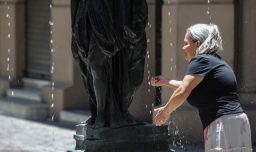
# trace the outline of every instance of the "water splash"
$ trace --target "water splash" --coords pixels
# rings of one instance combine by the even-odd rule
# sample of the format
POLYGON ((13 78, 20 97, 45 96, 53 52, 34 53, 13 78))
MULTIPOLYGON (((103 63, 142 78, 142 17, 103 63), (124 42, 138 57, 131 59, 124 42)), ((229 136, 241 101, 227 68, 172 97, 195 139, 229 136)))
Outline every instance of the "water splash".
POLYGON ((172 136, 173 140, 172 141, 171 148, 172 146, 172 151, 175 151, 175 149, 178 149, 182 151, 185 151, 185 144, 188 142, 184 141, 185 139, 185 137, 181 131, 178 126, 179 125, 175 123, 175 120, 171 120, 173 121, 169 121, 168 134, 172 136))

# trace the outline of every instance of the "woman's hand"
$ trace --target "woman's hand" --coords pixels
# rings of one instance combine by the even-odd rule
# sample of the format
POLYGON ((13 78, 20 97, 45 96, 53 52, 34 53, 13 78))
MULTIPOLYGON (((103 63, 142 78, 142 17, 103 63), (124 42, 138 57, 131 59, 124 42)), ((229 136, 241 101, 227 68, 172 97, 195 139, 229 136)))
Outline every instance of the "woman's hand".
POLYGON ((155 119, 155 122, 157 126, 161 126, 161 125, 165 124, 168 119, 170 115, 165 108, 166 107, 161 107, 159 108, 154 109, 155 113, 156 111, 156 115, 154 119, 155 119))
POLYGON ((168 80, 167 80, 162 76, 161 75, 159 76, 154 77, 150 80, 150 84, 155 87, 163 86, 164 85, 168 84, 168 80))

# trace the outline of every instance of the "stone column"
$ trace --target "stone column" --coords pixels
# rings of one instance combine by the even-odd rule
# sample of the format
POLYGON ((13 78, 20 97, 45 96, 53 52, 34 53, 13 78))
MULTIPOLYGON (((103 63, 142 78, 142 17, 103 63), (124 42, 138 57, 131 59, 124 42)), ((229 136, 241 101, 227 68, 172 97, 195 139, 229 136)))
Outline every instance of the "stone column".
MULTIPOLYGON (((218 25, 221 31, 223 37, 224 43, 224 51, 220 53, 222 57, 233 67, 234 57, 234 9, 233 0, 211 0, 210 4, 207 3, 207 0, 164 0, 164 4, 162 8, 162 75, 170 79, 182 80, 184 76, 187 65, 186 61, 184 59, 184 55, 181 49, 183 45, 184 36, 187 28, 191 25, 198 23, 208 23, 212 22, 218 25), (208 16, 207 12, 209 6, 210 13, 208 16), (209 20, 211 15, 211 21, 209 20)), ((172 141, 173 140, 184 143, 201 143, 203 140, 203 132, 199 118, 196 110, 186 103, 174 112, 171 118, 170 129, 171 136, 173 137, 172 141)), ((172 92, 173 91, 168 89, 164 88, 162 90, 162 102, 164 105, 169 98, 172 92)))
POLYGON ((25 62, 24 61, 25 35, 24 37, 25 25, 25 21, 24 4, 25 0, 0 0, 0 56, 0 94, 4 94, 6 89, 10 87, 10 85, 15 85, 23 74, 25 62))
POLYGON ((53 44, 52 46, 54 51, 52 54, 52 63, 54 63, 54 70, 52 74, 51 73, 52 82, 54 82, 54 89, 52 89, 52 85, 43 88, 42 94, 43 100, 50 104, 54 103, 55 104, 54 108, 54 112, 57 120, 59 118, 59 114, 61 110, 66 109, 82 108, 84 109, 88 108, 88 98, 87 93, 84 88, 80 74, 79 66, 78 65, 73 58, 71 51, 71 27, 70 0, 53 0, 53 5, 51 14, 51 18, 53 22, 52 31, 52 38, 53 44), (52 99, 51 95, 53 92, 54 98, 52 99))
POLYGON ((248 115, 251 126, 252 134, 252 141, 255 145, 256 141, 256 130, 254 129, 256 126, 256 88, 256 76, 255 63, 256 55, 255 51, 256 45, 254 38, 256 34, 255 23, 256 25, 256 20, 254 16, 256 13, 256 0, 244 0, 242 1, 236 1, 236 15, 237 13, 236 20, 236 33, 237 31, 236 40, 236 70, 238 77, 237 76, 239 86, 239 90, 242 103, 245 111, 248 115))
POLYGON ((152 76, 155 76, 155 67, 156 63, 155 56, 156 52, 155 48, 156 41, 155 36, 156 38, 156 29, 155 31, 156 25, 155 13, 156 9, 155 0, 147 0, 148 6, 148 24, 146 29, 147 35, 147 52, 145 65, 144 72, 144 80, 141 86, 139 87, 134 96, 134 99, 130 107, 130 112, 138 118, 144 120, 151 122, 152 118, 152 107, 154 106, 155 100, 155 89, 149 85, 148 81, 150 80, 152 76))

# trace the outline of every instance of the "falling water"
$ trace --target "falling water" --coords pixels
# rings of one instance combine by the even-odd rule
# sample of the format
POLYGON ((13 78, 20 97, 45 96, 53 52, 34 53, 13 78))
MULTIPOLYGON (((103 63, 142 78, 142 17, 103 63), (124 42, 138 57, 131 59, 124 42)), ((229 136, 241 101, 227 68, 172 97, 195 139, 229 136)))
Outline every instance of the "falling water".
MULTIPOLYGON (((6 15, 5 15, 7 22, 7 42, 9 41, 10 41, 11 35, 10 33, 11 29, 10 30, 11 26, 11 19, 10 10, 10 6, 8 2, 6 0, 5 4, 6 8, 6 15)), ((6 68, 8 75, 8 79, 10 82, 12 78, 11 75, 11 66, 10 68, 11 62, 10 64, 11 60, 10 58, 11 54, 11 49, 9 48, 7 48, 7 68, 6 68)), ((12 95, 15 93, 10 94, 12 95)), ((5 43, 7 44, 9 43, 7 43, 5 43)))
MULTIPOLYGON (((11 44, 9 43, 11 40, 11 36, 12 38, 11 31, 11 20, 12 18, 10 8, 10 3, 9 3, 6 1, 5 0, 4 6, 6 9, 6 14, 5 14, 7 31, 6 38, 6 44, 11 44)), ((11 46, 7 46, 6 52, 7 50, 6 65, 6 71, 8 76, 8 80, 11 81, 12 79, 11 72, 12 74, 13 68, 10 66, 12 66, 11 62, 12 60, 11 55, 12 51, 10 47, 11 46)), ((14 139, 10 138, 8 142, 8 143, 10 147, 8 148, 11 148, 13 144, 12 141, 14 139)), ((10 104, 10 108, 11 110, 13 106, 13 102, 11 99, 10 104)), ((11 92, 10 96, 13 97, 15 93, 12 89, 11 92)), ((14 128, 15 127, 13 122, 12 121, 14 120, 11 120, 11 124, 12 124, 14 128)), ((11 132, 9 133, 10 137, 12 137, 12 133, 11 132)))
MULTIPOLYGON (((55 68, 53 57, 54 53, 53 44, 54 43, 52 37, 53 37, 53 33, 52 28, 53 30, 54 22, 53 23, 52 19, 49 20, 50 30, 50 39, 51 37, 49 44, 51 52, 52 60, 50 71, 51 75, 52 76, 54 72, 55 68)), ((54 110, 55 105, 54 100, 54 96, 55 84, 53 80, 51 82, 51 101, 50 105, 51 113, 51 117, 50 119, 53 123, 55 115, 54 110)), ((49 6, 50 12, 52 12, 52 10, 53 4, 51 0, 49 6)))
MULTIPOLYGON (((183 152, 184 148, 184 136, 181 135, 183 134, 180 130, 177 123, 176 122, 178 121, 174 119, 176 118, 172 118, 167 124, 168 124, 168 134, 171 135, 173 140, 171 146, 171 151, 177 151, 174 149, 181 149, 183 152)), ((172 51, 176 51, 174 47, 174 43, 172 37, 173 32, 172 27, 172 13, 175 13, 174 10, 170 10, 167 12, 168 18, 169 30, 168 30, 170 38, 171 38, 169 42, 169 49, 172 51)), ((169 67, 170 73, 175 72, 176 66, 175 59, 174 57, 170 57, 169 62, 169 67)), ((169 79, 175 79, 173 78, 166 78, 169 79)), ((169 5, 169 0, 168 3, 169 5)))
MULTIPOLYGON (((146 65, 146 69, 145 69, 147 72, 147 80, 148 84, 147 89, 148 94, 151 94, 150 80, 152 76, 151 73, 149 63, 150 65, 150 50, 147 50, 146 55, 146 59, 145 61, 146 65)), ((150 116, 152 113, 151 107, 146 104, 145 107, 146 109, 149 113, 150 116)), ((151 30, 152 26, 152 25, 149 21, 147 24, 148 32, 151 30)), ((152 43, 149 37, 147 40, 147 44, 149 47, 151 42, 152 43)))
MULTIPOLYGON (((49 120, 53 123, 55 120, 55 93, 54 95, 55 87, 55 82, 53 80, 53 76, 55 69, 55 63, 53 59, 54 59, 54 53, 55 51, 53 47, 54 42, 53 39, 53 29, 54 23, 52 19, 53 0, 50 0, 49 8, 51 16, 49 22, 50 29, 49 33, 50 35, 50 39, 49 43, 51 56, 52 58, 50 70, 51 76, 51 81, 50 86, 51 84, 51 89, 50 100, 51 98, 50 105, 50 110, 51 112, 49 120)), ((54 144, 55 138, 54 129, 52 132, 52 140, 51 144, 54 144)))
POLYGON ((212 18, 210 10, 210 0, 207 0, 208 5, 207 12, 206 12, 209 17, 210 25, 212 21, 212 18))

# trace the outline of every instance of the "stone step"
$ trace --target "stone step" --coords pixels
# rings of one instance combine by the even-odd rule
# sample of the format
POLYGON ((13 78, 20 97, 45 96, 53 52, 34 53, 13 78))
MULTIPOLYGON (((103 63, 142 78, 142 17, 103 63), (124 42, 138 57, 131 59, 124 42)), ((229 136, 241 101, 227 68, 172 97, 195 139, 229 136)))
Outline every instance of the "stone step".
POLYGON ((0 97, 0 110, 1 110, 3 114, 9 115, 20 118, 31 120, 40 121, 47 120, 48 118, 49 112, 49 108, 47 104, 37 102, 33 100, 32 100, 17 98, 11 97, 13 98, 7 97, 0 97))
POLYGON ((24 88, 25 87, 31 88, 30 87, 42 88, 42 87, 50 84, 50 81, 43 80, 33 79, 27 78, 23 78, 22 80, 24 88))
POLYGON ((74 124, 78 124, 86 120, 90 117, 90 113, 89 111, 81 110, 64 110, 60 112, 60 121, 66 122, 74 124))
POLYGON ((21 88, 9 88, 6 92, 7 96, 11 98, 18 98, 26 100, 32 100, 36 102, 41 102, 41 90, 40 88, 32 87, 23 87, 21 88))

